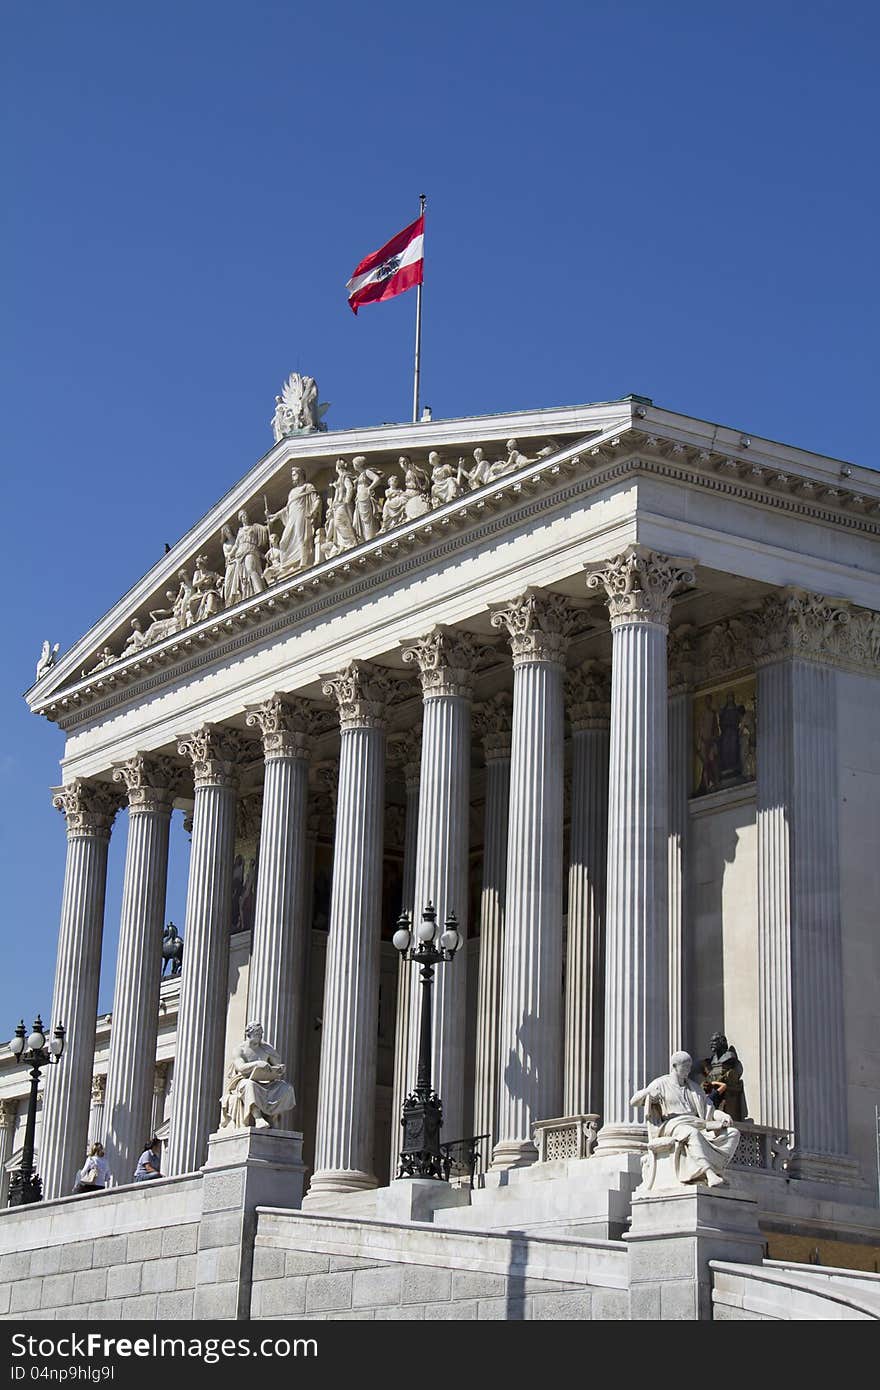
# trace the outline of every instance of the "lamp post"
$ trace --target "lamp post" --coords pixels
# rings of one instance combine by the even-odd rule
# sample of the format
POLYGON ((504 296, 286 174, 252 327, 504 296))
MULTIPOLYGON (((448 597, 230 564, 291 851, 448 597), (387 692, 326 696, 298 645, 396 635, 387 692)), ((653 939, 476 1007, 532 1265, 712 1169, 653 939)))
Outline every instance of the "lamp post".
POLYGON ((408 913, 402 912, 392 942, 403 958, 420 966, 421 1001, 420 1037, 416 1087, 405 1099, 401 1120, 403 1139, 398 1177, 412 1177, 444 1179, 446 1174, 439 1141, 442 1121, 442 1104, 431 1084, 432 1052, 432 1021, 431 998, 435 966, 452 960, 461 942, 455 914, 450 912, 438 941, 436 937, 436 911, 429 902, 423 912, 414 943, 408 913))
POLYGON ((21 1167, 11 1178, 8 1203, 10 1207, 38 1202, 42 1199, 42 1181, 34 1171, 34 1147, 38 1088, 41 1070, 45 1066, 58 1063, 64 1048, 65 1029, 60 1025, 55 1028, 51 1039, 47 1040, 39 1013, 34 1022, 32 1032, 28 1035, 23 1020, 21 1020, 9 1045, 11 1051, 16 1058, 31 1067, 31 1083, 21 1167))

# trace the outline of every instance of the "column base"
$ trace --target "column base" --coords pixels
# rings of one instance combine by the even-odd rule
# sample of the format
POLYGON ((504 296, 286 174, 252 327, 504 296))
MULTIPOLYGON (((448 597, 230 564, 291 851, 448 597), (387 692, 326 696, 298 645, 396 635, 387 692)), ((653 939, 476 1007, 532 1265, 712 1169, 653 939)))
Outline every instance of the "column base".
POLYGON ((606 1124, 598 1132, 595 1155, 599 1157, 614 1154, 638 1153, 645 1152, 647 1145, 647 1129, 645 1125, 625 1124, 606 1124))
POLYGON ((789 1175, 804 1180, 856 1186, 862 1186, 863 1180, 858 1162, 851 1155, 795 1150, 791 1160, 789 1175))
POLYGON ((366 1192, 378 1188, 378 1182, 376 1176, 361 1170, 322 1170, 314 1173, 309 1184, 309 1189, 302 1203, 304 1211, 319 1205, 326 1199, 352 1193, 366 1192))
POLYGON ((502 1140, 494 1146, 490 1168, 495 1171, 526 1167, 537 1162, 538 1153, 536 1145, 528 1140, 510 1140, 502 1140))

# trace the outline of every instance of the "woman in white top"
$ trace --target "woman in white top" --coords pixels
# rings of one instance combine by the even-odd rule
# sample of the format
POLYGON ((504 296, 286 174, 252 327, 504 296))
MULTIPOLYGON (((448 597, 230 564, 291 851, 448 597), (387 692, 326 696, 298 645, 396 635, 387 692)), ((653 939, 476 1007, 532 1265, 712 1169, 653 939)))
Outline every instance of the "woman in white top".
POLYGON ((86 1161, 79 1173, 74 1190, 75 1195, 103 1190, 108 1184, 109 1176, 109 1166, 104 1154, 104 1146, 97 1141, 90 1146, 86 1161))

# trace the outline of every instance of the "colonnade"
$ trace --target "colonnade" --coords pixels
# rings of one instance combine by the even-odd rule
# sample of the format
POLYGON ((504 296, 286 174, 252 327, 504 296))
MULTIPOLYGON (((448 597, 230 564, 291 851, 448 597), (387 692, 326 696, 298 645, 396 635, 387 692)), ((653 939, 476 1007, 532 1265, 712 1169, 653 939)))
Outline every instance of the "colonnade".
MULTIPOLYGON (((509 646, 513 690, 472 708, 481 641, 456 628, 437 627, 400 647, 422 686, 421 727, 406 734, 404 901, 418 912, 430 898, 441 923, 451 909, 467 937, 471 727, 486 755, 486 789, 474 1097, 463 1095, 466 975, 463 958, 439 972, 434 1015, 435 1082, 444 1102, 446 1136, 491 1133, 495 1168, 534 1162, 533 1123, 562 1113, 602 1112, 601 1152, 625 1152, 645 1142, 628 1100, 645 1079, 664 1069, 681 1023, 684 961, 681 857, 687 793, 669 781, 669 738, 687 740, 686 717, 669 703, 667 637, 674 596, 695 578, 689 564, 633 545, 610 561, 588 567, 587 584, 607 601, 612 639, 611 675, 600 662, 566 673, 575 609, 558 593, 532 589, 492 608, 491 623, 509 646), (566 702, 573 733, 567 967, 563 994, 564 718, 566 702)), ((235 729, 203 726, 177 743, 195 794, 169 1156, 171 1173, 191 1172, 203 1163, 221 1095, 236 802, 243 767, 263 755, 264 795, 247 1016, 258 1017, 292 1073, 302 1033, 310 881, 308 769, 315 705, 295 694, 279 694, 244 713, 262 748, 235 729)), ((114 814, 127 803, 129 829, 105 1114, 108 1147, 119 1179, 132 1168, 151 1117, 170 810, 183 768, 168 757, 144 754, 114 769, 115 782, 72 783, 55 794, 67 819, 68 851, 52 1019, 68 1028, 64 1062, 47 1074, 41 1164, 47 1197, 69 1193, 87 1136, 108 843, 114 814)), ((408 682, 376 664, 354 661, 322 683, 339 720, 340 758, 312 1198, 374 1186, 373 1123, 382 890, 384 798, 388 729, 408 682)), ((799 845, 778 818, 790 757, 808 754, 828 693, 818 674, 801 672, 782 656, 785 672, 761 677, 780 686, 779 706, 809 697, 817 711, 795 750, 764 723, 758 838, 770 848, 761 863, 762 1014, 778 1045, 763 1070, 766 1119, 798 1121, 815 1082, 785 1061, 785 1022, 774 1024, 776 1001, 797 991, 822 1006, 824 1035, 843 1054, 840 965, 830 971, 808 947, 816 903, 807 866, 791 869, 799 845), (805 902, 801 915, 782 919, 786 873, 805 902)), ((397 1111, 415 1075, 414 981, 401 967, 393 1102, 397 1111)), ((843 1155, 847 1146, 845 1111, 809 1133, 813 1146, 843 1155)), ((815 775, 828 783, 834 768, 825 758, 815 775)))

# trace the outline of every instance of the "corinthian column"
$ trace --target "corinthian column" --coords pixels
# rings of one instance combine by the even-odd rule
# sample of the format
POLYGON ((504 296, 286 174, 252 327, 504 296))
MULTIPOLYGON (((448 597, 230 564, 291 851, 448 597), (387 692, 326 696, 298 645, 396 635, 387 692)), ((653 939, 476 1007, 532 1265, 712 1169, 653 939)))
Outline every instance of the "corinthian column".
POLYGON ((259 728, 263 744, 265 772, 257 890, 248 995, 248 1017, 262 1023, 265 1037, 276 1047, 301 1100, 301 1079, 297 1074, 303 1008, 303 966, 305 950, 305 905, 308 798, 308 733, 314 709, 304 700, 276 695, 247 714, 247 725, 259 728))
POLYGON ((475 710, 475 724, 482 741, 486 767, 483 869, 480 909, 479 967, 477 1001, 474 1112, 474 1135, 489 1135, 490 1147, 497 1135, 502 958, 504 913, 507 873, 507 833, 510 787, 512 713, 510 696, 500 693, 475 710))
POLYGON ((607 563, 589 568, 588 588, 604 587, 607 596, 612 634, 612 671, 606 924, 604 1125, 597 1146, 607 1154, 642 1147, 645 1134, 628 1102, 639 1086, 668 1069, 669 1016, 668 901, 667 634, 673 596, 679 586, 694 582, 689 564, 634 545, 607 563))
MULTIPOLYGON (((471 703, 474 665, 480 647, 468 633, 437 626, 421 638, 402 646, 403 661, 418 666, 423 696, 423 719, 418 831, 414 894, 415 922, 426 904, 432 901, 441 927, 450 912, 456 913, 462 944, 455 962, 437 972, 434 985, 433 1030, 434 1081, 443 1106, 443 1136, 452 1140, 464 1135, 464 1074, 467 924, 469 892, 469 808, 471 703)), ((418 972, 411 969, 409 1052, 409 1081, 415 1080, 418 1055, 418 972)))
POLYGON ((84 1159, 88 1130, 100 969, 108 851, 111 826, 121 799, 109 784, 89 784, 78 780, 55 791, 53 803, 66 817, 68 842, 51 1023, 67 1028, 63 1063, 45 1070, 40 1166, 45 1198, 68 1196, 84 1159))
POLYGON ((562 919, 564 731, 563 684, 565 654, 574 616, 566 600, 560 595, 529 590, 492 612, 492 625, 506 630, 511 643, 514 677, 505 920, 502 960, 499 1117, 492 1164, 496 1169, 523 1166, 537 1159, 531 1131, 535 1121, 559 1115, 562 1101, 562 919))
POLYGON ((373 667, 359 661, 323 681, 324 694, 334 696, 339 711, 341 740, 330 920, 326 959, 315 1165, 306 1205, 325 1195, 375 1187, 373 1156, 383 860, 385 757, 385 700, 395 682, 373 667))
POLYGON ((243 750, 241 737, 233 730, 206 726, 179 740, 178 752, 190 760, 194 774, 195 797, 185 929, 185 952, 181 979, 168 1162, 171 1175, 196 1171, 206 1159, 208 1136, 218 1123, 223 1070, 223 1044, 225 1035, 236 806, 239 765, 243 750))
POLYGON ((566 692, 572 731, 572 781, 565 1006, 565 1063, 563 1109, 566 1115, 601 1112, 603 1088, 605 922, 610 701, 610 673, 599 661, 590 661, 567 675, 566 692))
MULTIPOLYGON (((391 1139, 390 1174, 393 1181, 398 1169, 401 1140, 401 1119, 404 1101, 416 1078, 409 1070, 409 1041, 411 982, 412 966, 401 957, 398 963, 398 978, 396 1002, 394 1062, 391 1119, 391 1139)), ((395 741, 401 759, 406 792, 406 806, 404 832, 404 853, 401 897, 403 909, 415 916, 414 897, 417 844, 421 742, 421 728, 420 724, 395 741)))
POLYGON ((691 1022, 688 995, 691 968, 690 943, 687 939, 687 885, 686 856, 689 822, 688 804, 692 778, 692 688, 696 627, 691 624, 682 624, 669 634, 668 668, 669 684, 668 713, 668 776, 669 782, 668 869, 669 1053, 685 1048, 691 1022))
POLYGON ((88 1133, 88 1143, 104 1142, 105 1112, 105 1106, 107 1074, 96 1074, 92 1080, 88 1133))
POLYGON ((179 773, 169 758, 136 756, 114 770, 114 779, 126 786, 129 820, 105 1104, 105 1150, 112 1175, 119 1184, 130 1182, 149 1130, 158 1023, 159 994, 162 969, 162 944, 172 800, 179 773))
POLYGON ((5 1209, 8 1197, 9 1175, 6 1171, 6 1165, 12 1156, 19 1101, 6 1099, 0 1101, 0 1209, 5 1209))
POLYGON ((794 1132, 796 1170, 805 1178, 851 1180, 858 1171, 848 1151, 847 1082, 844 1028, 838 827, 837 683, 833 663, 838 640, 850 618, 845 606, 816 595, 790 588, 765 601, 758 620, 757 766, 759 1029, 761 1059, 758 1119, 794 1132))

